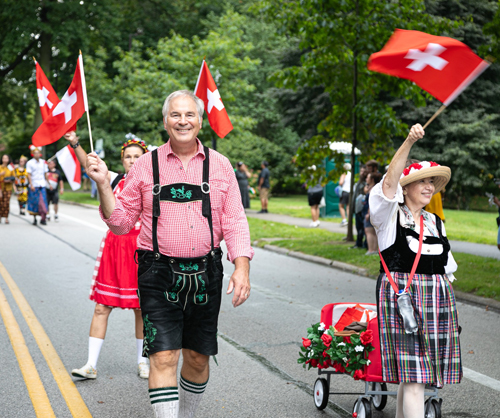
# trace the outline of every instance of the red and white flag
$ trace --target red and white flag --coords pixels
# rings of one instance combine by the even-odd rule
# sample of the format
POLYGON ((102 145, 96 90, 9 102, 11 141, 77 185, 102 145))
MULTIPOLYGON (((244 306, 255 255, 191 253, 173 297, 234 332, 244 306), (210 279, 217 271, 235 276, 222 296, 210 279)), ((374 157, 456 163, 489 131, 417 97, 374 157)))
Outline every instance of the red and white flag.
POLYGON ((371 55, 368 62, 368 70, 380 72, 412 81, 447 106, 491 64, 477 56, 468 46, 457 40, 447 37, 436 36, 417 31, 396 29, 391 37, 382 50, 371 55))
MULTIPOLYGON (((60 101, 57 95, 50 82, 46 76, 43 70, 37 61, 35 59, 36 69, 36 82, 38 99, 42 117, 42 120, 44 121, 51 115, 53 107, 57 106, 60 101)), ((76 123, 70 130, 76 130, 76 123)))
POLYGON ((72 190, 78 190, 81 186, 81 166, 79 162, 74 149, 69 145, 56 152, 56 156, 58 161, 65 175, 72 190))
POLYGON ((37 146, 42 146, 50 144, 60 139, 64 134, 73 129, 75 124, 88 109, 85 80, 83 66, 82 56, 80 55, 78 59, 76 68, 72 83, 60 102, 52 108, 52 113, 44 121, 33 135, 32 140, 33 144, 37 146))
POLYGON ((233 128, 230 120, 214 80, 213 79, 205 60, 203 60, 199 75, 194 92, 196 96, 204 101, 205 107, 210 125, 214 131, 220 138, 224 138, 233 128))

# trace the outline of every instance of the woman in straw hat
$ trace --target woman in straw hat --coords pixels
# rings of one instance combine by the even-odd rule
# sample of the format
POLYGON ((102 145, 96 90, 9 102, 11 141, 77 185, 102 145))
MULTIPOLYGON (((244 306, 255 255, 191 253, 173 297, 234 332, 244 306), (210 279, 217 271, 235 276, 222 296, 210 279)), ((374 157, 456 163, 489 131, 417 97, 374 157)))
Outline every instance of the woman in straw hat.
POLYGON ((433 162, 415 162, 409 165, 407 159, 412 146, 425 135, 423 128, 418 124, 412 127, 408 136, 391 161, 388 171, 381 182, 375 186, 370 194, 371 221, 376 230, 381 257, 382 268, 377 284, 377 301, 378 305, 383 376, 384 381, 399 382, 396 418, 424 418, 424 390, 426 383, 440 388, 445 384, 460 383, 462 372, 456 302, 452 286, 457 265, 451 253, 444 226, 440 218, 423 210, 434 194, 444 188, 451 176, 450 169, 433 162))

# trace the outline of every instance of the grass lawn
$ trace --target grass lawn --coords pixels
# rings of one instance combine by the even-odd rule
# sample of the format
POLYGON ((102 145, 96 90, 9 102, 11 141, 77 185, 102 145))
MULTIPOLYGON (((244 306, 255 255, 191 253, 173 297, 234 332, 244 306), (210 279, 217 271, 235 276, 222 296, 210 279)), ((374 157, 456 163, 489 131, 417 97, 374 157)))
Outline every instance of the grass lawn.
MULTIPOLYGON (((446 209, 444 211, 446 221, 445 226, 448 239, 477 243, 496 245, 498 229, 495 218, 499 215, 495 212, 469 211, 446 209)), ((272 197, 269 201, 269 212, 303 218, 310 218, 310 209, 308 204, 306 195, 294 195, 285 197, 272 197)), ((341 218, 321 218, 321 221, 327 221, 340 223, 341 218)), ((254 199, 253 208, 260 208, 259 204, 254 199)))
MULTIPOLYGON (((368 271, 369 276, 375 279, 379 272, 379 258, 375 256, 365 256, 365 250, 352 250, 348 248, 353 245, 342 240, 345 234, 333 234, 327 231, 318 229, 302 228, 254 218, 248 218, 252 241, 259 240, 263 238, 284 238, 283 240, 273 241, 272 244, 288 249, 343 262, 364 268, 368 271)), ((455 289, 485 297, 493 298, 500 301, 500 283, 498 276, 500 269, 500 260, 461 253, 453 253, 459 267, 456 275, 457 279, 453 285, 455 289)), ((267 243, 261 240, 258 245, 262 246, 267 243)))
POLYGON ((59 196, 62 201, 70 201, 84 204, 88 204, 96 206, 99 206, 99 201, 90 197, 90 192, 76 191, 71 191, 70 185, 65 185, 65 190, 64 194, 60 194, 59 196))

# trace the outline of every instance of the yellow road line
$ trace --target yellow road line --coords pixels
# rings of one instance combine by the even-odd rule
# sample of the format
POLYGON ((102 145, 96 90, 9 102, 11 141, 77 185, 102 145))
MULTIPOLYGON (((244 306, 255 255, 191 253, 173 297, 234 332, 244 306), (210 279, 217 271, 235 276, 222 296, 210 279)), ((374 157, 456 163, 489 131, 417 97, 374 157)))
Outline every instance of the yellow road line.
POLYGON ((0 313, 3 319, 7 333, 11 342, 14 352, 16 356, 30 397, 37 417, 55 417, 53 410, 46 392, 28 348, 19 326, 3 292, 0 288, 0 313))
POLYGON ((22 313, 48 365, 73 417, 92 418, 92 416, 65 367, 39 321, 37 319, 29 304, 14 281, 0 261, 0 275, 2 275, 22 313))

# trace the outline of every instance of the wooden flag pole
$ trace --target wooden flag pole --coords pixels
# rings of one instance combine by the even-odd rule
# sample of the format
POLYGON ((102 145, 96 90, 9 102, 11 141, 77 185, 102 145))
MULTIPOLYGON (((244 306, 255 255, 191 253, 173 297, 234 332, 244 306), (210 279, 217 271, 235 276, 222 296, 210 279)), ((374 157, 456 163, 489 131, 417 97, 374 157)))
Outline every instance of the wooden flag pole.
POLYGON ((429 124, 441 113, 446 109, 446 106, 444 105, 442 105, 434 114, 426 123, 423 127, 424 131, 429 124))
POLYGON ((80 62, 80 66, 82 81, 82 88, 84 96, 85 110, 86 110, 88 125, 89 136, 91 152, 92 154, 94 151, 93 142, 91 129, 91 125, 89 112, 87 95, 85 78, 83 66, 83 58, 81 50, 79 50, 80 56, 81 58, 80 62))

